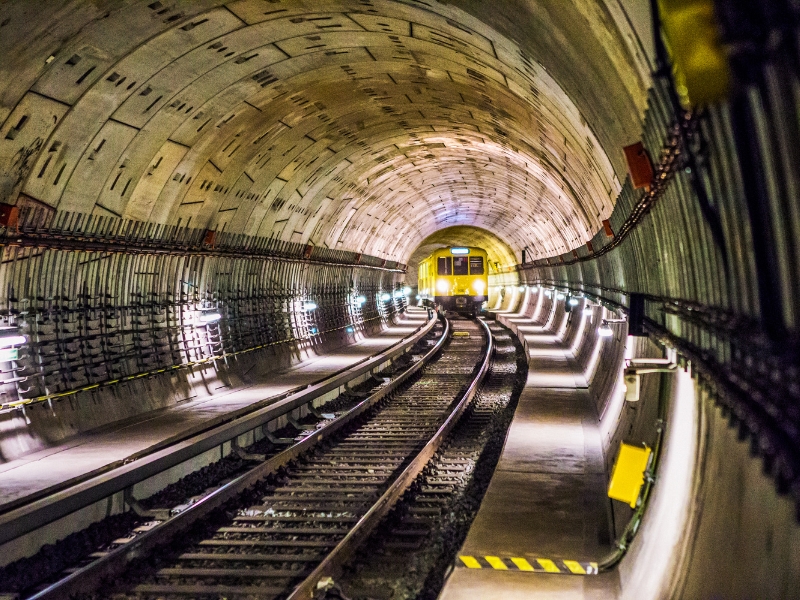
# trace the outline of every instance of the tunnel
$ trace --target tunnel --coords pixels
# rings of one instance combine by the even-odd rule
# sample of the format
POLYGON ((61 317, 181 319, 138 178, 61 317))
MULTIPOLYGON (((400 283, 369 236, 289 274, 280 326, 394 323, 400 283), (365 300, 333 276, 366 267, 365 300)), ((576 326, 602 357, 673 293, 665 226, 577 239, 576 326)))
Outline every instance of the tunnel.
POLYGON ((523 357, 505 428, 486 435, 498 452, 486 485, 432 593, 356 593, 338 575, 315 580, 317 598, 800 598, 800 390, 798 344, 800 276, 800 91, 799 8, 789 0, 494 0, 9 0, 0 4, 0 578, 0 597, 74 597, 49 590, 62 572, 73 579, 99 559, 156 527, 202 501, 202 489, 166 516, 142 508, 154 494, 231 460, 254 460, 247 443, 291 443, 282 431, 303 431, 303 419, 336 420, 325 404, 366 384, 390 385, 380 371, 419 358, 422 335, 452 332, 451 347, 484 335, 523 357), (423 301, 417 273, 429 254, 457 247, 487 250, 487 299, 477 321, 453 320, 423 301), (631 502, 608 496, 627 452, 646 452, 631 502), (141 517, 134 534, 117 524, 141 517))

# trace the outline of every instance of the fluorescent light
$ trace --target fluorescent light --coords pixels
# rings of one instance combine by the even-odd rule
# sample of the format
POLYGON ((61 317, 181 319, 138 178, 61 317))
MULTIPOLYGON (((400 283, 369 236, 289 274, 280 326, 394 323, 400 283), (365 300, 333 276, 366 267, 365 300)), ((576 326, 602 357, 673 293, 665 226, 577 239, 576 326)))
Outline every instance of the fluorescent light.
POLYGON ((556 299, 559 300, 564 300, 565 298, 565 294, 558 292, 556 295, 556 299))
POLYGON ((592 316, 593 313, 593 309, 590 307, 585 307, 583 311, 584 315, 591 316, 592 316))
POLYGON ((0 329, 0 348, 8 348, 17 345, 25 344, 28 341, 26 336, 21 334, 17 328, 14 327, 10 328, 0 329))
POLYGON ((355 302, 359 303, 357 304, 362 304, 366 303, 367 300, 365 296, 361 295, 355 298, 355 302))
POLYGON ((579 304, 579 300, 576 298, 573 297, 569 299, 569 302, 568 302, 570 306, 576 306, 579 304))
POLYGON ((204 312, 200 314, 199 319, 202 323, 207 323, 205 324, 216 322, 221 319, 221 314, 217 312, 204 312))
POLYGON ((391 300, 391 295, 387 293, 383 293, 380 297, 380 300, 386 302, 390 300, 391 300))
POLYGON ((421 300, 421 296, 420 295, 416 295, 416 299, 417 301, 421 300))
POLYGON ((451 248, 451 254, 456 255, 466 255, 470 253, 470 252, 469 248, 464 248, 458 247, 460 248, 451 248))
POLYGON ((346 332, 349 333, 354 333, 354 328, 352 326, 348 326, 346 329, 346 332))
POLYGON ((519 286, 519 292, 524 292, 526 288, 524 285, 523 286, 519 286))
POLYGON ((597 332, 600 337, 609 337, 613 336, 613 330, 607 325, 602 325, 602 326, 598 328, 597 332))
POLYGON ((304 302, 304 309, 309 311, 313 311, 317 308, 317 304, 312 301, 307 301, 309 302, 304 302))
POLYGON ((403 293, 405 296, 409 296, 410 295, 412 291, 411 287, 409 287, 407 286, 403 288, 403 293))

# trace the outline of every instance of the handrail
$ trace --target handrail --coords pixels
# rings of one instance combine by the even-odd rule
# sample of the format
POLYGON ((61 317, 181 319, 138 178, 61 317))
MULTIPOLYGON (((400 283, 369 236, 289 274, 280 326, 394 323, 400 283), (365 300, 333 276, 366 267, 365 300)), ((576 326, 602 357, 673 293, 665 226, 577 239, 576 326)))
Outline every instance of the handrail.
POLYGON ((434 455, 458 421, 464 411, 473 398, 488 371, 493 351, 493 340, 488 325, 481 320, 487 336, 487 348, 482 365, 469 387, 458 404, 432 438, 377 501, 307 578, 295 588, 286 600, 305 600, 312 598, 319 585, 324 579, 337 576, 345 561, 350 557, 360 544, 364 542, 385 515, 390 511, 434 455))

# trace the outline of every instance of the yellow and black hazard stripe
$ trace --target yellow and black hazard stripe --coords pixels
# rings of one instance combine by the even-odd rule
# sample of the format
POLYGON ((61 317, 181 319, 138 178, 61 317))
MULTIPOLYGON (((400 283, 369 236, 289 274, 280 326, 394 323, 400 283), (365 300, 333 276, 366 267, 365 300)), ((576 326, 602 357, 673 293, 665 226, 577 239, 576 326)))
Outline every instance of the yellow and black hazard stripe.
POLYGON ((474 569, 483 569, 506 570, 560 574, 589 575, 598 575, 598 564, 594 562, 580 561, 559 559, 512 557, 460 555, 456 566, 474 569))

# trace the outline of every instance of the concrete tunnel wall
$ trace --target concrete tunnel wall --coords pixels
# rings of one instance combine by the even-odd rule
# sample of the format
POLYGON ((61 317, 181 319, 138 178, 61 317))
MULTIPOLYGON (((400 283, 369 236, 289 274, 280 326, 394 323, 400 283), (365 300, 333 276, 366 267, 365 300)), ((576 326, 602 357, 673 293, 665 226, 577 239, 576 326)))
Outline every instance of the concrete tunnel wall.
POLYGON ((396 271, 307 263, 300 260, 270 260, 199 257, 190 262, 180 257, 141 257, 137 260, 92 261, 91 253, 68 253, 81 267, 72 272, 56 269, 65 252, 47 252, 27 260, 23 269, 5 268, 5 287, 29 302, 15 301, 11 305, 21 309, 15 323, 30 340, 26 353, 16 362, 22 373, 39 372, 23 382, 22 407, 1 412, 0 456, 6 461, 80 433, 157 409, 235 389, 256 382, 302 358, 348 344, 385 326, 405 304, 405 299, 382 300, 384 294, 392 294, 400 274, 396 271), (202 314, 211 311, 223 316, 218 323, 204 324, 202 314), (29 268, 51 275, 46 279, 29 279, 29 268), (136 282, 133 289, 118 285, 126 280, 136 282), (317 308, 307 311, 305 304, 313 301, 317 308))

